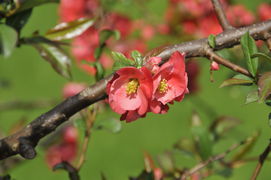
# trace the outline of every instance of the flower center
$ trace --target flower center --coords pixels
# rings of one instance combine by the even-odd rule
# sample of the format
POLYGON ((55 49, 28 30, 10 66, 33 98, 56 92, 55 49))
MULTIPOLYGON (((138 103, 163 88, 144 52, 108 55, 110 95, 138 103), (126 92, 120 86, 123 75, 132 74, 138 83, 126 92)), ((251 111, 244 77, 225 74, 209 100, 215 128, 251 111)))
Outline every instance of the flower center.
POLYGON ((136 79, 130 79, 130 80, 126 87, 126 91, 127 95, 130 95, 136 93, 139 85, 139 81, 136 79))
POLYGON ((167 81, 166 79, 162 79, 159 84, 158 89, 159 93, 164 93, 168 90, 168 86, 167 81))

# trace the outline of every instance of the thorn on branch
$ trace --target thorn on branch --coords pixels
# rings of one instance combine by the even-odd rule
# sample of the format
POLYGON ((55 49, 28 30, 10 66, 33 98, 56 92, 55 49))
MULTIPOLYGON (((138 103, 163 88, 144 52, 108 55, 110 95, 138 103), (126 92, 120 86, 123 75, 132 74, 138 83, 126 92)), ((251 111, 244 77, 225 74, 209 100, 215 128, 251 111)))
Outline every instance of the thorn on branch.
POLYGON ((34 148, 35 147, 32 142, 28 140, 23 138, 19 138, 19 154, 26 159, 32 159, 36 157, 36 152, 34 148))
POLYGON ((221 26, 222 26, 223 30, 227 30, 234 29, 234 27, 230 25, 230 23, 228 21, 223 8, 222 5, 219 0, 212 0, 212 3, 217 16, 221 26))

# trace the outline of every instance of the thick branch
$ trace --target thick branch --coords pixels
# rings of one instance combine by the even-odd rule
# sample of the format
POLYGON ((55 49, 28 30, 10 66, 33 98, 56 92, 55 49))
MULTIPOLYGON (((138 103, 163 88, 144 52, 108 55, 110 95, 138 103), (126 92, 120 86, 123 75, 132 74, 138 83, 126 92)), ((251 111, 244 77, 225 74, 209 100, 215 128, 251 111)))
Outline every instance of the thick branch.
MULTIPOLYGON (((107 83, 113 76, 109 76, 84 90, 79 94, 69 98, 64 101, 49 111, 37 118, 21 130, 12 135, 0 140, 0 160, 18 154, 26 158, 34 158, 36 153, 34 149, 40 139, 53 131, 60 125, 67 120, 73 115, 88 106, 102 99, 106 98, 105 89, 107 83)), ((240 38, 245 32, 249 31, 252 36, 255 40, 266 40, 271 37, 271 35, 267 36, 262 36, 263 32, 271 33, 271 20, 241 28, 226 31, 216 36, 216 46, 213 50, 219 50, 232 47, 235 45, 240 44, 240 38)), ((160 56, 165 62, 173 52, 178 51, 186 53, 186 57, 207 57, 204 48, 208 45, 208 41, 205 37, 204 39, 196 40, 180 44, 155 49, 146 55, 145 59, 152 56, 160 56)))
POLYGON ((232 27, 228 21, 223 9, 222 5, 219 0, 212 0, 212 3, 217 16, 219 20, 221 27, 222 25, 223 30, 235 29, 233 28, 235 27, 232 27))

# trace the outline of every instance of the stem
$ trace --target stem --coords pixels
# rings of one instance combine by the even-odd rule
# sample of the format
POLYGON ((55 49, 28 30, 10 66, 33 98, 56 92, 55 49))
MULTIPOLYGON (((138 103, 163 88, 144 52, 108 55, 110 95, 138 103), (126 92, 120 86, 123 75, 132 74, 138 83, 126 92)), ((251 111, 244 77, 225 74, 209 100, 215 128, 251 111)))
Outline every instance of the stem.
POLYGON ((223 9, 222 5, 219 0, 212 0, 212 3, 217 16, 221 26, 222 26, 223 30, 235 29, 233 28, 235 27, 232 27, 228 21, 223 9))
POLYGON ((96 117, 96 109, 91 110, 87 111, 86 123, 86 127, 85 134, 82 147, 82 151, 80 155, 76 169, 77 169, 79 172, 84 163, 86 159, 86 157, 89 141, 91 134, 91 129, 93 125, 93 123, 96 117))
POLYGON ((206 47, 204 50, 207 58, 216 62, 223 65, 228 68, 234 71, 253 78, 253 77, 248 70, 244 69, 244 68, 237 65, 229 61, 218 55, 214 52, 213 53, 212 49, 206 47))
POLYGON ((252 175, 251 180, 256 180, 262 168, 264 163, 268 156, 271 150, 271 140, 269 140, 269 144, 268 145, 260 156, 259 155, 258 163, 252 175))

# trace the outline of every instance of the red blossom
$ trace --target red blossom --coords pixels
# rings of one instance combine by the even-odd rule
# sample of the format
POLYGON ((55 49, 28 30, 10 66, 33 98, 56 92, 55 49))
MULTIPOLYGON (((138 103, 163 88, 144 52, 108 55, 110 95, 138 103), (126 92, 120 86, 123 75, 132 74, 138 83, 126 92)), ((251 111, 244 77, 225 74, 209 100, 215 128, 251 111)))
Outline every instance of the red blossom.
POLYGON ((271 5, 266 3, 262 3, 258 8, 258 12, 259 18, 262 22, 263 21, 271 19, 271 5))
POLYGON ((62 90, 63 97, 66 98, 70 97, 75 95, 87 87, 86 84, 82 83, 71 82, 66 84, 65 85, 62 90))
POLYGON ((255 20, 255 18, 253 14, 242 5, 232 5, 234 6, 229 6, 229 7, 226 12, 227 17, 231 25, 236 26, 241 26, 248 25, 252 24, 255 20))
POLYGON ((137 118, 145 116, 145 115, 148 110, 149 102, 151 98, 152 94, 152 80, 150 71, 144 67, 138 69, 134 67, 126 67, 117 71, 112 80, 107 84, 107 88, 108 100, 111 107, 114 111, 122 115, 121 120, 125 120, 128 122, 130 122, 137 119, 137 118))
POLYGON ((185 71, 185 67, 184 58, 182 54, 176 51, 176 52, 172 54, 169 60, 169 61, 162 65, 160 69, 158 71, 153 77, 153 95, 150 108, 152 112, 157 113, 163 113, 167 112, 168 108, 167 103, 173 103, 173 101, 181 101, 186 93, 188 93, 187 84, 188 83, 187 74, 185 71))
POLYGON ((214 61, 211 62, 210 70, 215 71, 219 70, 220 68, 218 63, 214 61))
POLYGON ((51 168, 55 166, 55 165, 64 161, 70 162, 74 160, 76 158, 78 146, 77 143, 78 133, 76 128, 74 127, 66 127, 63 132, 63 136, 60 144, 56 144, 52 146, 47 150, 46 155, 46 159, 47 163, 51 168))

